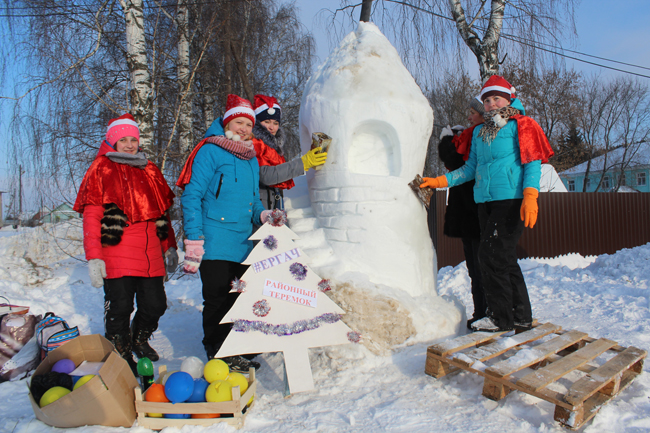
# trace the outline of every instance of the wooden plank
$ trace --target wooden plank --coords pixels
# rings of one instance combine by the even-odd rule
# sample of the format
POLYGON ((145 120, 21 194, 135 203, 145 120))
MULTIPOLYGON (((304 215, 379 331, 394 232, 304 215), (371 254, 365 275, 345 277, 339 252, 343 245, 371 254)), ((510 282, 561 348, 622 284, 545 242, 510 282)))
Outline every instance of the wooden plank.
POLYGON ((501 338, 490 344, 478 347, 468 352, 461 353, 464 356, 451 356, 460 363, 465 365, 470 366, 477 361, 486 361, 506 352, 514 347, 537 340, 562 328, 549 322, 532 329, 507 338, 501 338))
POLYGON ((499 377, 503 377, 508 376, 529 366, 538 363, 559 351, 585 338, 588 334, 574 330, 558 336, 533 348, 519 351, 515 356, 496 363, 485 370, 485 374, 499 377))
POLYGON ((612 347, 616 346, 617 342, 606 339, 599 339, 594 342, 589 344, 573 353, 547 366, 532 372, 517 381, 518 385, 526 389, 536 391, 542 388, 580 366, 597 357, 612 347))
POLYGON ((611 389, 604 390, 604 393, 610 395, 616 395, 620 388, 620 378, 622 373, 638 362, 646 357, 647 353, 646 351, 633 347, 629 347, 589 374, 574 383, 569 390, 565 399, 570 404, 577 405, 582 403, 594 394, 605 387, 609 383, 613 383, 611 389))
POLYGON ((510 393, 510 391, 513 389, 507 386, 502 383, 491 380, 485 377, 482 395, 492 400, 496 401, 500 400, 510 393))
POLYGON ((486 341, 492 340, 506 332, 497 332, 493 333, 485 332, 476 332, 456 338, 454 339, 445 341, 429 347, 427 351, 442 356, 459 351, 468 347, 475 346, 486 341))
POLYGON ((451 365, 438 359, 436 359, 432 353, 427 353, 427 356, 425 366, 425 373, 436 378, 440 378, 445 376, 449 374, 460 370, 459 368, 451 365))

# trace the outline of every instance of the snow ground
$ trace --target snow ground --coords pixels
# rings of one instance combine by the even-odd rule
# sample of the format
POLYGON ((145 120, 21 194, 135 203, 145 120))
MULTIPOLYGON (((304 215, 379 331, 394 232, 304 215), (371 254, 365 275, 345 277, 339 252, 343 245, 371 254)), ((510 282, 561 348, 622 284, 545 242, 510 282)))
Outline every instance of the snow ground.
MULTIPOLYGON (((397 348, 391 357, 374 356, 358 344, 311 351, 311 363, 317 390, 284 398, 282 355, 262 354, 256 403, 249 412, 242 432, 375 432, 379 431, 402 432, 566 432, 553 419, 554 405, 516 391, 497 403, 482 397, 482 378, 465 372, 437 380, 424 374, 426 348, 434 342, 425 342, 397 348)), ((550 259, 527 259, 520 262, 528 285, 535 317, 544 322, 549 321, 569 329, 578 329, 592 336, 613 339, 623 345, 647 349, 650 336, 649 288, 650 272, 650 248, 650 244, 609 255, 586 258, 576 254, 550 259)), ((0 230, 0 294, 15 303, 30 306, 33 313, 55 312, 79 327, 82 334, 103 333, 103 291, 90 285, 82 253, 80 228, 67 224, 34 229, 0 230)), ((168 308, 152 341, 170 371, 178 368, 186 356, 204 357, 201 344, 201 287, 199 278, 175 275, 167 284, 168 308)), ((599 412, 583 432, 650 432, 650 380, 646 368, 632 385, 599 412)), ((0 433, 51 432, 58 431, 35 419, 28 399, 27 380, 0 383, 0 433)), ((468 273, 464 264, 440 269, 437 289, 443 295, 455 295, 471 308, 468 273)), ((207 430, 217 432, 236 431, 230 426, 218 424, 209 428, 185 426, 181 432, 189 433, 207 430)), ((80 433, 126 430, 89 425, 75 430, 80 433)), ((141 433, 147 430, 136 426, 131 431, 141 433)))

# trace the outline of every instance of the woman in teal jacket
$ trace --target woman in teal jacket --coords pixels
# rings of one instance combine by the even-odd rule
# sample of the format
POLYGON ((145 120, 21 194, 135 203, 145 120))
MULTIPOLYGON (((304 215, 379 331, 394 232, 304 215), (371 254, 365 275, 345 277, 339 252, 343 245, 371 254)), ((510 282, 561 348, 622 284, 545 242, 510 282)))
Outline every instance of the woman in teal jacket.
MULTIPOLYGON (((224 117, 225 135, 207 137, 196 146, 185 165, 177 183, 184 191, 181 197, 184 221, 185 241, 185 272, 194 273, 200 270, 204 303, 203 316, 204 346, 208 359, 213 358, 229 333, 231 325, 219 323, 235 302, 238 295, 230 292, 232 280, 242 276, 248 266, 240 265, 254 247, 249 239, 253 229, 253 224, 262 225, 271 211, 265 211, 259 197, 259 168, 251 138, 251 133, 255 118, 251 103, 235 95, 229 95, 224 117)), ((251 367, 259 368, 259 364, 240 356, 224 358, 231 370, 246 371, 251 367)))
POLYGON ((471 324, 472 329, 479 331, 506 331, 514 328, 529 329, 532 324, 532 311, 524 278, 517 261, 516 245, 525 227, 534 227, 538 211, 537 202, 542 162, 546 162, 553 152, 543 132, 537 123, 525 115, 525 111, 519 100, 514 97, 514 88, 501 76, 492 76, 482 88, 481 95, 485 110, 485 123, 474 128, 470 155, 465 165, 443 176, 435 178, 426 178, 421 187, 439 188, 456 186, 475 179, 474 198, 478 206, 481 237, 479 248, 479 259, 489 315, 471 324))

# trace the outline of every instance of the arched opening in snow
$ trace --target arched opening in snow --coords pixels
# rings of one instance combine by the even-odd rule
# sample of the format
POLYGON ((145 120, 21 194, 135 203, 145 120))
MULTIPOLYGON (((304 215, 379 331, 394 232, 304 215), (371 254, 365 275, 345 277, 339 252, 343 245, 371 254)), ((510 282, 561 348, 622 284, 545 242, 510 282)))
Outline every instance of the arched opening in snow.
POLYGON ((361 123, 356 127, 352 137, 352 141, 348 153, 348 170, 352 173, 387 176, 399 176, 401 165, 401 160, 399 143, 395 129, 389 124, 383 121, 375 120, 372 120, 361 123))

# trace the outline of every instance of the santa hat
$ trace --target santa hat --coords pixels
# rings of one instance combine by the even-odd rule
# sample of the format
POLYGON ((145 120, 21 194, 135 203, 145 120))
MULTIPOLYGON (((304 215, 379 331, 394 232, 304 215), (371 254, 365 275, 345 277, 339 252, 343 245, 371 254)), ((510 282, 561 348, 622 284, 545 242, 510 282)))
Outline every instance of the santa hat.
POLYGON ((113 147, 120 139, 128 136, 135 137, 139 143, 140 135, 139 128, 137 123, 132 115, 127 113, 115 119, 111 119, 108 124, 106 135, 106 141, 113 147))
POLYGON ((245 117, 251 120, 254 126, 255 122, 255 113, 250 102, 236 95, 230 94, 227 96, 226 111, 223 117, 223 123, 224 127, 232 120, 238 117, 245 117))
POLYGON ((497 75, 493 75, 487 80, 482 89, 480 95, 482 102, 489 96, 493 96, 497 95, 507 99, 509 101, 515 97, 515 88, 506 80, 502 77, 497 75))
POLYGON ((258 94, 259 95, 255 95, 254 104, 254 108, 257 122, 260 122, 271 119, 281 122, 281 107, 279 106, 275 97, 258 94))

